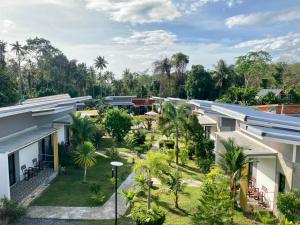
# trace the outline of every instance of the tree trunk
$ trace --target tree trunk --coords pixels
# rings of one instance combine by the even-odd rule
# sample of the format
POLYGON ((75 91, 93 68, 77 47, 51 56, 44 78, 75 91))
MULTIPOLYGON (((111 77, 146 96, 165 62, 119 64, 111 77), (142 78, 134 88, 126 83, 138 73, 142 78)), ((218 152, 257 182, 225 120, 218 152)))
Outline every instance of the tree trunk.
POLYGON ((175 208, 179 208, 178 203, 178 192, 176 189, 175 194, 175 208))
POLYGON ((176 139, 175 148, 176 162, 177 166, 179 163, 179 159, 178 161, 179 156, 179 152, 178 141, 178 134, 179 136, 178 126, 176 126, 176 139))
POLYGON ((85 164, 84 171, 84 177, 83 182, 86 183, 86 178, 87 170, 87 166, 85 164))
POLYGON ((150 174, 150 170, 148 170, 148 179, 147 184, 148 182, 148 187, 147 202, 147 209, 149 210, 151 207, 151 198, 150 200, 151 196, 151 181, 150 174))

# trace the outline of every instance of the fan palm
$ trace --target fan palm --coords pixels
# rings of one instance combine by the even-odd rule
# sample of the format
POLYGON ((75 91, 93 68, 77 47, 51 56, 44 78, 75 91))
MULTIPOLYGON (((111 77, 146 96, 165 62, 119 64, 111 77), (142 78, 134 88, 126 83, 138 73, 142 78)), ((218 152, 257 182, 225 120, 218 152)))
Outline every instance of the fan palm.
POLYGON ((96 154, 95 149, 92 143, 86 141, 78 146, 77 150, 75 152, 75 158, 74 156, 75 162, 76 164, 84 168, 84 174, 83 181, 85 184, 86 180, 87 168, 91 167, 92 166, 96 163, 96 154))
POLYGON ((220 155, 220 159, 219 163, 220 167, 224 170, 225 174, 229 176, 230 180, 232 193, 232 197, 234 197, 236 193, 236 183, 241 177, 241 173, 244 167, 247 162, 246 157, 243 152, 243 148, 237 145, 232 138, 230 138, 226 141, 222 141, 222 143, 226 149, 225 153, 221 153, 220 155))
POLYGON ((192 112, 191 106, 187 104, 183 104, 176 108, 172 103, 168 102, 164 102, 162 106, 162 126, 174 132, 176 140, 175 141, 175 146, 176 164, 178 164, 179 150, 178 141, 180 133, 179 132, 182 127, 183 127, 187 120, 187 119, 192 112))

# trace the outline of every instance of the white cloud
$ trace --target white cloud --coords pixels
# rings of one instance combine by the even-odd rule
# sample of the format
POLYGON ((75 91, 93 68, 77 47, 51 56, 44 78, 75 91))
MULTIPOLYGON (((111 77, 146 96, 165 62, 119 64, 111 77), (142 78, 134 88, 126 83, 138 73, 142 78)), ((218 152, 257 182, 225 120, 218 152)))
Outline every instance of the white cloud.
POLYGON ((255 25, 255 24, 270 23, 280 22, 287 21, 291 21, 295 20, 300 19, 300 10, 293 10, 289 11, 271 12, 263 12, 248 14, 249 15, 242 14, 227 18, 225 21, 226 26, 230 28, 238 26, 255 25))
POLYGON ((176 7, 171 0, 110 0, 85 0, 87 4, 86 6, 88 9, 92 9, 103 12, 107 12, 111 17, 112 20, 119 22, 129 22, 133 24, 139 24, 148 23, 159 22, 167 20, 170 21, 180 16, 180 12, 178 11, 176 7))
POLYGON ((177 3, 177 6, 180 10, 181 11, 186 14, 190 14, 197 11, 200 8, 210 3, 225 3, 228 7, 232 7, 237 4, 240 4, 244 1, 242 0, 182 0, 177 3))
POLYGON ((300 59, 300 33, 289 33, 289 34, 282 36, 265 38, 261 39, 258 39, 242 42, 234 46, 236 48, 242 48, 252 50, 254 51, 263 50, 267 51, 276 56, 283 58, 289 58, 300 59))
POLYGON ((16 28, 16 23, 10 20, 6 19, 4 20, 0 20, 0 30, 2 33, 6 33, 16 28))

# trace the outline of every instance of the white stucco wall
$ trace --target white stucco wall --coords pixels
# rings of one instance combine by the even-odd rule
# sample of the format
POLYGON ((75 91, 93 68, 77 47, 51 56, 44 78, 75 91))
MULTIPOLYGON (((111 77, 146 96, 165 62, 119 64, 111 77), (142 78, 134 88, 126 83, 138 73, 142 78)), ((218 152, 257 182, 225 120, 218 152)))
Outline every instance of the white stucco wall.
POLYGON ((65 126, 61 124, 55 124, 54 127, 55 128, 57 129, 58 135, 58 143, 64 143, 65 141, 65 126))
POLYGON ((258 164, 257 162, 256 171, 256 187, 260 189, 261 192, 262 186, 264 186, 267 188, 267 192, 265 196, 270 208, 273 209, 274 203, 275 190, 276 182, 276 159, 274 158, 260 158, 258 164))
MULTIPOLYGON (((24 148, 19 151, 19 163, 20 167, 23 165, 25 164, 27 168, 33 166, 32 161, 35 158, 39 159, 38 158, 39 151, 38 150, 38 142, 35 143, 30 145, 24 148)), ((20 169, 20 178, 21 180, 25 178, 24 177, 22 173, 21 168, 20 169)))
POLYGON ((8 158, 7 154, 0 154, 0 175, 1 179, 0 186, 0 198, 6 197, 10 199, 10 193, 9 176, 8 162, 8 158))

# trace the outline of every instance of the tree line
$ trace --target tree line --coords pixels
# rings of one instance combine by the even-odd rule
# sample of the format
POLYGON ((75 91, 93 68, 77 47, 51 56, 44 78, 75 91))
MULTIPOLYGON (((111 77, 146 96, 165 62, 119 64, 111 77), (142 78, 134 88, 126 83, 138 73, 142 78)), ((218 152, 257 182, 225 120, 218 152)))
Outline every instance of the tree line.
MULTIPOLYGON (((36 37, 27 39, 23 45, 18 42, 10 44, 0 40, 0 105, 11 105, 23 98, 37 97, 62 93, 68 93, 72 96, 91 95, 96 98, 112 95, 135 95, 139 97, 155 96, 217 100, 224 102, 237 102, 245 104, 255 104, 255 96, 260 88, 282 88, 288 95, 287 102, 295 103, 300 102, 300 63, 292 63, 274 62, 270 54, 264 51, 250 52, 244 55, 237 57, 235 63, 231 65, 227 64, 223 59, 218 60, 211 71, 199 64, 191 66, 191 70, 186 70, 189 63, 189 56, 179 52, 171 56, 156 60, 153 64, 153 72, 133 72, 128 69, 124 70, 119 80, 113 72, 106 70, 108 62, 102 55, 96 58, 93 65, 89 66, 85 63, 73 59, 69 60, 62 51, 56 47, 48 40, 36 37), (12 57, 8 58, 6 53, 10 53, 12 57)), ((271 95, 262 103, 279 103, 279 99, 271 95)))

